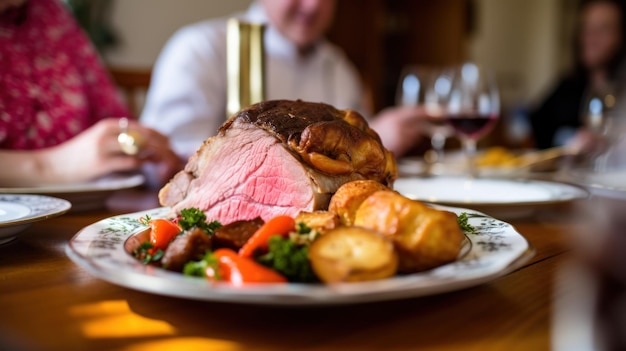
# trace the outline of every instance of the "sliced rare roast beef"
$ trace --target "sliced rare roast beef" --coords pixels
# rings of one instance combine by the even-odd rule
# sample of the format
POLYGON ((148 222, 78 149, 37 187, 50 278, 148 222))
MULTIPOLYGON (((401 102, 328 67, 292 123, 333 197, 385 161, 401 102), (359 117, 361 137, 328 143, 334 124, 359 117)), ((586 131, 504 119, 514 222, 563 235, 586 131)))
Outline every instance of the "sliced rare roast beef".
POLYGON ((185 208, 196 207, 204 211, 209 219, 219 221, 225 224, 238 220, 247 220, 259 217, 265 220, 281 214, 296 216, 299 212, 326 209, 331 195, 343 184, 352 180, 369 179, 391 186, 397 174, 395 161, 392 154, 384 148, 378 135, 371 129, 361 115, 351 110, 338 110, 327 104, 298 101, 276 100, 255 104, 232 116, 219 130, 217 135, 206 140, 188 162, 184 170, 178 173, 158 194, 162 205, 170 207, 176 213, 185 208))

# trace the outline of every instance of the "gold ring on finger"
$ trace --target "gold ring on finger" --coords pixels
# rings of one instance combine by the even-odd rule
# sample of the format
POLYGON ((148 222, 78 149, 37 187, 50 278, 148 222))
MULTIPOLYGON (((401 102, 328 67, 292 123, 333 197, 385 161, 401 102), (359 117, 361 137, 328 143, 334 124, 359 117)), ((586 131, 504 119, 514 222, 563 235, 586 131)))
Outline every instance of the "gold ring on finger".
POLYGON ((132 156, 137 155, 141 149, 144 140, 141 134, 135 131, 129 129, 129 122, 127 118, 120 118, 119 122, 120 132, 117 137, 118 143, 123 153, 132 156))

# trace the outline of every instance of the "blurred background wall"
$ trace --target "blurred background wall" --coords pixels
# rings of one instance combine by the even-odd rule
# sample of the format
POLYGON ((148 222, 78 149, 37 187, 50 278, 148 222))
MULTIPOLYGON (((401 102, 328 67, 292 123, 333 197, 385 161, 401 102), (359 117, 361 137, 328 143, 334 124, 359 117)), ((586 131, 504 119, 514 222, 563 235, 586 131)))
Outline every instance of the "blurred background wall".
POLYGON ((237 11, 245 10, 252 1, 247 0, 120 0, 112 0, 110 10, 110 25, 118 39, 116 46, 105 52, 105 58, 108 64, 115 66, 123 66, 129 68, 142 68, 151 67, 155 61, 162 47, 170 36, 179 28, 185 25, 209 18, 225 16, 237 11))
POLYGON ((572 39, 566 32, 570 18, 567 3, 560 0, 478 0, 474 2, 475 25, 468 39, 467 52, 468 58, 496 69, 500 80, 503 100, 512 103, 537 98, 568 65, 572 39))

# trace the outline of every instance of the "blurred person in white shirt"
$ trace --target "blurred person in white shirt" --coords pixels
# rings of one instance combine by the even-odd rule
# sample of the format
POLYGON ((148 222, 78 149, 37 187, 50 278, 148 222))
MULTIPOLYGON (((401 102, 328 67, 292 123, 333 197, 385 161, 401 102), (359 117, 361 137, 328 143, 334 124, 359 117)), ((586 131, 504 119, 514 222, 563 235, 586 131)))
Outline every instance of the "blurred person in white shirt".
MULTIPOLYGON (((268 24, 263 37, 266 53, 265 94, 266 100, 285 99, 328 103, 340 109, 353 109, 367 116, 371 116, 357 71, 339 48, 327 41, 324 37, 333 20, 336 4, 335 0, 260 0, 251 5, 247 11, 233 16, 247 22, 268 24)), ((141 121, 145 124, 169 136, 172 147, 182 157, 189 157, 205 139, 216 134, 218 128, 225 120, 227 96, 226 29, 227 18, 205 21, 187 26, 179 30, 167 43, 155 65, 152 79, 141 121)), ((370 124, 380 135, 384 145, 398 156, 406 152, 420 140, 421 136, 418 120, 422 117, 421 109, 415 107, 388 108, 370 119, 370 124)))

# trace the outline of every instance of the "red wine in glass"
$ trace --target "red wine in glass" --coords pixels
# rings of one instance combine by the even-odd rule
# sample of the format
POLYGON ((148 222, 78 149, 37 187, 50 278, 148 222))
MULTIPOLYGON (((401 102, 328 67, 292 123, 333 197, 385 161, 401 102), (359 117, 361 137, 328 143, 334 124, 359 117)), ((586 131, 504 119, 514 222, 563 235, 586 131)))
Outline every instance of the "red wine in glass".
POLYGON ((480 67, 472 63, 465 63, 455 69, 450 92, 446 107, 446 119, 461 139, 468 163, 468 174, 470 178, 476 177, 474 162, 477 141, 491 130, 497 120, 499 112, 499 96, 494 74, 491 70, 480 67))
POLYGON ((445 119, 461 137, 468 138, 476 140, 479 139, 486 134, 491 131, 492 128, 497 120, 497 115, 491 115, 477 114, 467 113, 469 114, 453 115, 449 116, 445 119))

